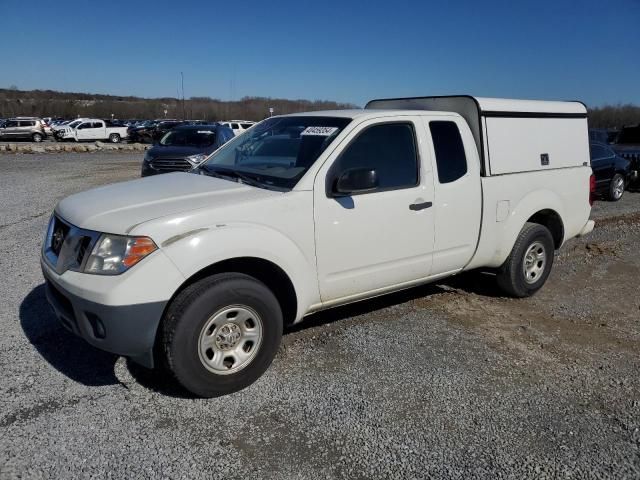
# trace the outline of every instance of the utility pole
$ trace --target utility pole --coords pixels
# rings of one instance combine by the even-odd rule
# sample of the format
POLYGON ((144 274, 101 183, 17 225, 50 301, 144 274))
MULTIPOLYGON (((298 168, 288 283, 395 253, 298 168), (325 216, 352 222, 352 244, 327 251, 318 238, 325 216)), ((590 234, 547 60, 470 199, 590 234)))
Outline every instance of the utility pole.
POLYGON ((186 116, 185 109, 185 104, 184 85, 184 77, 183 72, 179 72, 181 73, 181 77, 182 97, 182 105, 183 115, 183 119, 184 121, 186 116))

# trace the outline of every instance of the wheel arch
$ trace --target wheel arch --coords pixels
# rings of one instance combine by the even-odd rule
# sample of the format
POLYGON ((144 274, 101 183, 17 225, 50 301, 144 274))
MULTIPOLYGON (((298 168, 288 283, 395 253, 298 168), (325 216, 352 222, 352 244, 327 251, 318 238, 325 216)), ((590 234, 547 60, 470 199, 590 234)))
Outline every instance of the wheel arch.
POLYGON ((257 257, 246 256, 225 259, 204 267, 187 278, 174 293, 167 305, 170 305, 174 298, 187 287, 204 278, 220 273, 239 273, 251 276, 265 284, 275 295, 282 310, 284 323, 286 325, 294 323, 297 317, 298 307, 298 296, 293 282, 287 273, 279 266, 272 261, 257 257))
POLYGON ((546 208, 539 211, 530 216, 527 220, 527 222, 539 224, 547 228, 550 232, 554 241, 554 246, 556 250, 560 248, 564 240, 565 231, 564 230, 564 224, 560 215, 554 209, 546 208))

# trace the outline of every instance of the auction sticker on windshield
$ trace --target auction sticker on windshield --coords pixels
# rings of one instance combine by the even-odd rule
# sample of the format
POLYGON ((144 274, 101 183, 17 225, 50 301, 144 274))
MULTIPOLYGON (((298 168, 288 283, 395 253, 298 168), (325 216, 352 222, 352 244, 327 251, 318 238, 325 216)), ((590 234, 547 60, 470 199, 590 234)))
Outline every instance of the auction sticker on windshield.
POLYGON ((317 126, 311 126, 303 130, 300 135, 307 135, 326 136, 330 136, 339 130, 337 127, 317 126))

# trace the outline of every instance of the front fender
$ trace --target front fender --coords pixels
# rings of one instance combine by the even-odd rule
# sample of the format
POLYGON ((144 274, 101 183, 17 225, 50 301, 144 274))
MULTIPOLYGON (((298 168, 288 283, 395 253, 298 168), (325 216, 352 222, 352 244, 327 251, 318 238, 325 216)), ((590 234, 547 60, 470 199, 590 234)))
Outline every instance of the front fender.
POLYGON ((245 223, 220 225, 196 231, 192 234, 171 242, 165 241, 161 248, 185 277, 189 278, 205 268, 222 261, 242 257, 252 257, 269 261, 280 267, 289 277, 295 289, 298 307, 296 321, 300 320, 310 306, 320 301, 314 256, 304 253, 301 247, 281 232, 263 225, 245 223))

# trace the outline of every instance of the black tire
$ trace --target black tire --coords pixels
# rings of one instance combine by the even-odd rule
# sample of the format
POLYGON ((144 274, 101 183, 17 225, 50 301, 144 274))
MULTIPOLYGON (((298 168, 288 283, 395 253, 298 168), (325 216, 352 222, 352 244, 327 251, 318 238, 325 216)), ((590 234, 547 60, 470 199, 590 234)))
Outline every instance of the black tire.
POLYGON ((616 173, 613 177, 609 185, 607 196, 610 201, 619 201, 622 197, 624 193, 625 183, 625 179, 623 175, 616 173))
MULTIPOLYGON (((544 226, 534 223, 526 223, 518 236, 509 256, 497 273, 497 282, 499 287, 508 295, 519 298, 531 296, 543 286, 549 275, 553 264, 554 254, 554 242, 550 231, 544 226), (544 251, 545 258, 542 264, 542 271, 534 275, 528 281, 525 271, 525 257, 527 253, 535 245, 539 245, 544 251)), ((534 263, 540 267, 538 259, 534 263)))
POLYGON ((121 139, 120 135, 116 133, 112 133, 109 137, 109 141, 112 143, 119 143, 121 139))
POLYGON ((32 136, 32 140, 37 143, 39 143, 43 141, 43 135, 39 133, 34 133, 32 136))
POLYGON ((200 397, 215 397, 235 392, 248 386, 258 379, 269 367, 278 349, 282 337, 283 319, 280 306, 272 291, 261 282, 250 276, 236 273, 222 273, 205 278, 191 285, 178 294, 168 308, 162 323, 160 340, 166 368, 184 388, 200 397), (257 313, 262 323, 262 338, 256 352, 251 360, 237 372, 226 374, 214 373, 205 366, 200 356, 199 342, 201 333, 212 317, 229 306, 245 306, 257 313))

